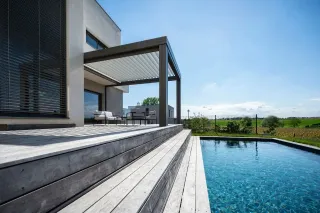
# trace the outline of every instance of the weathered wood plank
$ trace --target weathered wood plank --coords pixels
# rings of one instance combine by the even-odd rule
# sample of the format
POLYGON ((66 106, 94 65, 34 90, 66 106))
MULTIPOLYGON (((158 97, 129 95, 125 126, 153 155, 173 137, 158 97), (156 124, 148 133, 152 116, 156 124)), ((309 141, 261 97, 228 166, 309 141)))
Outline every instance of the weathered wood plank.
POLYGON ((196 213, 210 213, 210 207, 206 182, 204 167, 202 153, 200 141, 200 137, 196 136, 198 137, 194 137, 196 142, 197 161, 196 168, 196 213))
POLYGON ((144 129, 132 129, 128 130, 125 126, 121 132, 119 128, 118 131, 108 132, 108 127, 104 129, 100 127, 99 131, 92 130, 88 127, 70 128, 71 130, 61 129, 60 131, 56 130, 56 132, 49 133, 38 129, 39 133, 30 130, 18 131, 18 134, 13 131, 4 133, 0 132, 0 142, 1 146, 0 153, 0 168, 6 167, 21 163, 68 152, 98 145, 104 143, 126 138, 132 137, 136 135, 168 129, 179 125, 172 125, 165 127, 159 127, 144 129), (80 134, 81 130, 90 132, 90 134, 80 134), (72 132, 72 129, 76 129, 76 133, 72 132), (5 135, 8 139, 2 139, 5 135))
POLYGON ((196 184, 196 162, 197 158, 196 153, 196 141, 194 137, 192 137, 191 140, 192 144, 192 148, 190 158, 189 165, 186 178, 183 195, 182 196, 182 201, 181 205, 180 212, 185 213, 194 213, 196 208, 196 202, 195 204, 196 196, 196 188, 195 190, 196 184))
POLYGON ((105 181, 100 185, 95 188, 75 201, 59 211, 60 213, 77 212, 84 212, 105 196, 112 190, 120 184, 130 176, 134 174, 139 169, 158 154, 160 152, 171 143, 171 141, 167 141, 158 147, 139 159, 128 166, 121 171, 105 181))
MULTIPOLYGON (((135 188, 137 184, 141 185, 140 181, 161 161, 167 154, 176 144, 181 137, 181 133, 180 133, 169 140, 169 145, 167 146, 151 159, 137 171, 120 184, 101 199, 97 203, 87 210, 87 212, 109 212, 113 211, 116 206, 135 188)), ((141 200, 137 196, 136 205, 142 204, 141 200)))
POLYGON ((0 206, 0 211, 3 212, 22 211, 27 212, 45 212, 55 207, 81 191, 95 183, 140 156, 152 149, 164 141, 160 138, 156 139, 151 142, 141 145, 140 146, 125 152, 112 158, 95 165, 55 182, 30 193, 26 195, 4 204, 0 206))
POLYGON ((179 213, 183 192, 185 184, 186 177, 189 164, 190 157, 192 146, 192 141, 189 142, 189 143, 185 154, 179 170, 175 181, 170 194, 167 201, 164 211, 164 213, 179 213))
POLYGON ((171 191, 173 185, 177 175, 179 169, 187 148, 191 134, 191 130, 185 130, 183 131, 188 131, 189 133, 186 138, 183 138, 184 142, 180 149, 178 151, 174 158, 170 163, 170 164, 165 172, 162 176, 161 178, 154 189, 143 207, 141 208, 140 213, 149 213, 150 211, 155 212, 163 212, 166 203, 171 191))
POLYGON ((3 193, 0 194, 0 204, 6 201, 24 194, 43 186, 49 184, 66 176, 74 173, 103 161, 148 142, 153 140, 156 138, 162 138, 162 142, 170 136, 174 135, 177 131, 173 129, 163 129, 155 132, 148 132, 144 134, 140 134, 135 137, 121 139, 109 142, 96 146, 61 154, 38 160, 16 165, 9 167, 0 169, 0 175, 2 180, 0 183, 0 188, 3 193), (157 137, 159 131, 164 134, 163 137, 157 137))
POLYGON ((179 135, 183 135, 179 137, 177 142, 172 149, 168 151, 168 152, 158 164, 150 171, 132 191, 126 196, 112 212, 114 213, 129 212, 138 212, 142 204, 148 197, 161 176, 164 172, 174 157, 185 141, 183 137, 185 138, 188 132, 184 131, 179 135))

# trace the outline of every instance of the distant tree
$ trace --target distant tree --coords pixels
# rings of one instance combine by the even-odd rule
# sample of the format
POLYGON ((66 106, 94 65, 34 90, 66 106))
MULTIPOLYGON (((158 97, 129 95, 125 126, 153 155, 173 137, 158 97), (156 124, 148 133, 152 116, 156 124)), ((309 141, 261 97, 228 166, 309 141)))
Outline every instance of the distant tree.
POLYGON ((159 98, 155 97, 149 97, 145 99, 144 99, 142 103, 143 106, 152 105, 158 105, 159 103, 159 98))
POLYGON ((268 129, 267 133, 274 133, 275 129, 275 128, 283 126, 283 124, 278 117, 274 116, 270 115, 272 116, 269 116, 263 119, 262 123, 262 127, 267 127, 268 129))
POLYGON ((247 117, 243 117, 240 121, 240 131, 244 133, 251 133, 252 129, 252 119, 250 117, 246 116, 247 117))
POLYGON ((290 117, 292 118, 288 118, 289 122, 289 125, 292 127, 297 127, 301 124, 301 120, 300 119, 295 117, 290 117))

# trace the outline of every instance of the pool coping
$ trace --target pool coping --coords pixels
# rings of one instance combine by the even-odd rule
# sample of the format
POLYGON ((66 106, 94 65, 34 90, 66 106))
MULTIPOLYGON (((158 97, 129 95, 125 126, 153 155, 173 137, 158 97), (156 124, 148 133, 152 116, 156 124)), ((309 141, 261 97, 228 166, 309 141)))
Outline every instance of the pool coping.
POLYGON ((239 137, 221 136, 199 136, 201 140, 202 139, 210 139, 208 138, 216 139, 240 140, 244 140, 242 139, 253 141, 263 141, 265 142, 270 141, 278 143, 284 145, 310 152, 317 153, 315 154, 320 154, 320 148, 318 147, 313 146, 309 145, 286 140, 277 138, 270 138, 252 137, 239 137))

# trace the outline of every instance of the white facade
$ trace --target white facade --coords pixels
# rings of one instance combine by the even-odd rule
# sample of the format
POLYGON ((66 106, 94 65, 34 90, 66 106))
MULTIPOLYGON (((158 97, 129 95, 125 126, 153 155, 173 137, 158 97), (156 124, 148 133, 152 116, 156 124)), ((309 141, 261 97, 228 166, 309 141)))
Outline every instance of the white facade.
MULTIPOLYGON (((86 38, 86 32, 89 32, 107 47, 117 46, 121 44, 121 30, 108 15, 98 3, 94 0, 84 0, 84 37, 86 38)), ((102 96, 102 108, 112 112, 116 115, 121 115, 123 106, 123 92, 129 92, 129 86, 125 86, 106 89, 106 95, 105 90, 100 89, 106 85, 111 83, 105 79, 104 79, 85 70, 84 72, 85 78, 84 89, 90 90, 94 92, 99 92, 102 96), (106 102, 107 107, 105 108, 105 99, 107 99, 106 102)), ((95 49, 88 44, 84 38, 84 52, 94 51, 95 49)))

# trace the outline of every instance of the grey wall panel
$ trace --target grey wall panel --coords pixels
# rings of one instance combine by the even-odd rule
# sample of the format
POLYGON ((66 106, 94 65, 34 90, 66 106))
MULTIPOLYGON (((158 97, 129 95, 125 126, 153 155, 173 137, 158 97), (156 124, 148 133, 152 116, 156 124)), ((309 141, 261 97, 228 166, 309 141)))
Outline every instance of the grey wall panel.
POLYGON ((114 115, 118 115, 122 116, 123 104, 123 92, 120 90, 110 87, 108 88, 107 89, 107 111, 111 111, 114 115))

